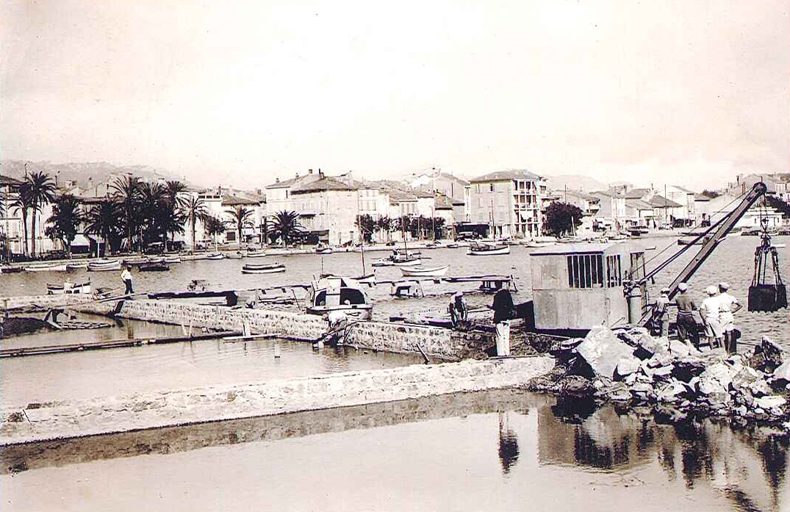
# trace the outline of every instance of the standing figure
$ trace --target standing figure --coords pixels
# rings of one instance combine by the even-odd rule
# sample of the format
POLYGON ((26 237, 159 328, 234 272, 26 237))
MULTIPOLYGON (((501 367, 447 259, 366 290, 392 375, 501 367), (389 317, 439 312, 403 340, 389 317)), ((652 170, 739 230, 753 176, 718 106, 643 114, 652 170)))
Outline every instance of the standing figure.
POLYGON ((733 353, 737 352, 736 345, 734 317, 734 313, 740 310, 742 306, 738 300, 727 292, 729 288, 729 283, 723 282, 718 285, 720 293, 718 297, 719 303, 719 309, 720 321, 722 325, 724 340, 724 346, 728 353, 733 353))
POLYGON ((463 296, 463 293, 459 291, 454 296, 448 308, 451 316, 451 321, 454 328, 461 322, 466 322, 468 315, 468 307, 466 301, 463 296))
POLYGON ((664 337, 668 337, 669 319, 669 307, 670 301, 668 295, 671 289, 667 288, 663 288, 660 293, 659 297, 654 304, 654 317, 660 328, 660 336, 664 337))
POLYGON ((717 347, 722 345, 723 332, 720 315, 718 292, 718 286, 709 286, 706 290, 707 298, 703 300, 702 304, 700 308, 705 324, 706 335, 712 349, 715 343, 717 347))
POLYGON ((688 293, 688 285, 685 283, 681 283, 677 286, 679 292, 675 300, 678 310, 676 323, 679 340, 686 342, 690 342, 695 345, 699 345, 699 331, 694 312, 698 309, 695 303, 688 293))
POLYGON ((132 266, 127 266, 124 270, 121 275, 122 280, 125 285, 125 290, 124 294, 127 295, 134 293, 132 283, 132 276, 131 272, 132 266))
POLYGON ((510 324, 509 320, 515 316, 515 308, 510 290, 502 288, 495 294, 491 308, 495 311, 493 321, 495 325, 495 334, 497 351, 497 355, 502 356, 510 356, 510 324))

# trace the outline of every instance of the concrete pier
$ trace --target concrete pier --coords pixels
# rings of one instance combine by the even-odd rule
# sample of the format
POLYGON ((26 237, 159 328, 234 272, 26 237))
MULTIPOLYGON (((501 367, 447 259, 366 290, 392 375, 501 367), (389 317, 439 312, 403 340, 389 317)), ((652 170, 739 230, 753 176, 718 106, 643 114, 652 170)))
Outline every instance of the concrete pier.
POLYGON ((454 393, 525 386, 530 379, 548 373, 554 365, 554 359, 549 357, 531 357, 425 365, 417 365, 394 369, 342 373, 315 377, 142 394, 86 400, 4 406, 0 412, 0 446, 201 423, 388 402, 454 393))

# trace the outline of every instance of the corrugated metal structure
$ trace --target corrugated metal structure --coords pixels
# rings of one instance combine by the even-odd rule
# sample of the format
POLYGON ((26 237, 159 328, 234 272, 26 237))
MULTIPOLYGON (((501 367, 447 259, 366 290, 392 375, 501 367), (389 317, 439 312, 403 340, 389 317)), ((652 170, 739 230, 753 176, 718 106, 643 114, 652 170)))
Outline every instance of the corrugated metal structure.
POLYGON ((624 292, 624 282, 641 278, 645 275, 644 250, 622 243, 579 243, 551 246, 530 252, 535 325, 535 329, 547 331, 566 331, 587 330, 597 325, 615 326, 630 323, 628 302, 624 292))

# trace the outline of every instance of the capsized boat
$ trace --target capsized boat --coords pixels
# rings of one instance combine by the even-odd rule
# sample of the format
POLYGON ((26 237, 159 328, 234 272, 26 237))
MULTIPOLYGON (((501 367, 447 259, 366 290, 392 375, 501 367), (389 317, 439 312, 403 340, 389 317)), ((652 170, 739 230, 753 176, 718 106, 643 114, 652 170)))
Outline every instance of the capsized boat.
POLYGON ((90 294, 91 290, 90 279, 80 283, 73 283, 68 280, 61 284, 47 284, 47 292, 49 295, 64 294, 90 294))
POLYGON ((52 271, 63 272, 67 271, 67 263, 54 263, 50 264, 42 264, 27 266, 23 268, 27 272, 35 272, 52 271))
POLYGON ((509 245, 501 245, 494 242, 484 242, 472 241, 467 254, 471 256, 482 256, 505 255, 510 254, 511 250, 509 245))
POLYGON ((435 267, 402 267, 401 272, 404 277, 439 277, 444 276, 450 267, 446 265, 445 266, 435 267))
POLYGON ((88 263, 88 271, 116 271, 121 269, 121 261, 116 259, 117 260, 98 260, 92 261, 88 263))
POLYGON ((276 263, 262 264, 245 264, 241 270, 243 274, 263 274, 283 272, 287 269, 283 263, 276 263))
POLYGON ((358 281, 350 278, 334 276, 327 276, 312 282, 306 297, 306 312, 310 314, 323 315, 332 312, 339 311, 362 320, 369 320, 372 316, 372 303, 358 281))

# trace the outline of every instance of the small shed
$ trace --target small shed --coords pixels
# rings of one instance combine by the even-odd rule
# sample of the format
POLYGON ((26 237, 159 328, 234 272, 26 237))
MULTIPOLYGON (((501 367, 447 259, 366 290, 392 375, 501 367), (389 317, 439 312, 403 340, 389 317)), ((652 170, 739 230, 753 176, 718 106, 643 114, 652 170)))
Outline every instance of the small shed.
POLYGON ((624 292, 624 282, 641 278, 645 275, 644 250, 625 243, 575 243, 557 245, 539 249, 530 253, 535 329, 546 331, 571 331, 588 330, 596 325, 615 326, 637 321, 629 318, 629 308, 624 292))

